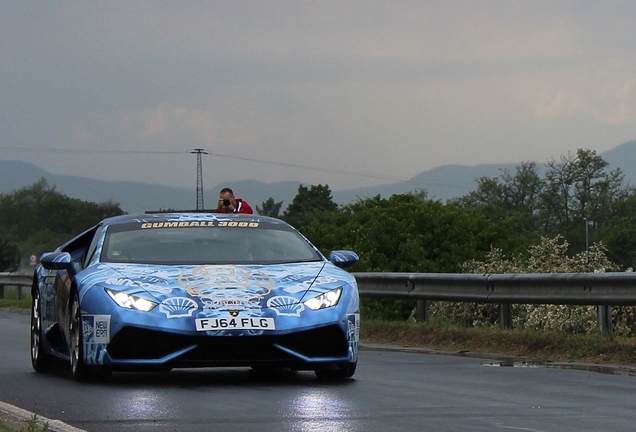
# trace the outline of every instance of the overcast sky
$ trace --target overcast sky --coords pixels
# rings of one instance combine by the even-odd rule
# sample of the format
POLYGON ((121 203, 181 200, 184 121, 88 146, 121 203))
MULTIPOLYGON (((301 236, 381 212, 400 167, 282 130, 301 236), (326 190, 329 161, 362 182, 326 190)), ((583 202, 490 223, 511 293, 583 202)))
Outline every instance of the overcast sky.
POLYGON ((111 180, 131 180, 194 188, 196 180, 196 156, 187 152, 198 147, 210 153, 202 157, 205 187, 238 179, 291 180, 309 184, 329 184, 332 190, 403 180, 442 164, 544 162, 584 147, 601 152, 636 138, 636 1, 549 0, 417 1, 255 1, 56 1, 0 0, 0 160, 27 160, 52 172, 111 180))

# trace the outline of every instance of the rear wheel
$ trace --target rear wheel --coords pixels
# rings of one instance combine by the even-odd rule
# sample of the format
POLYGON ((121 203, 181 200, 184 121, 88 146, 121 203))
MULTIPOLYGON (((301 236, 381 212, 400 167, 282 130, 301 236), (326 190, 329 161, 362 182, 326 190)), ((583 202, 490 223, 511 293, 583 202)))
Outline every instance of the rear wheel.
POLYGON ((42 319, 41 310, 41 298, 39 290, 35 290, 32 296, 31 319, 30 337, 31 351, 31 360, 33 369, 37 372, 41 373, 47 371, 51 365, 52 357, 46 353, 43 347, 42 319))
POLYGON ((70 357, 71 373, 76 381, 83 381, 87 378, 88 370, 84 362, 83 349, 83 338, 81 312, 77 291, 74 291, 73 298, 70 307, 71 314, 70 315, 69 329, 70 341, 70 357))

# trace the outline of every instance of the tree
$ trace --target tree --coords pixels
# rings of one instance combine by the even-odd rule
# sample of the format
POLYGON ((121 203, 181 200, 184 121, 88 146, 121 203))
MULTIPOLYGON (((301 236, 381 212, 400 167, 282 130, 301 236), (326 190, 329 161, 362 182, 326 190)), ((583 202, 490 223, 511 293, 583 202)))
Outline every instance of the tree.
MULTIPOLYGON (((361 257, 353 270, 363 272, 458 272, 463 261, 484 256, 492 245, 497 245, 507 251, 518 251, 529 242, 523 236, 516 233, 508 220, 493 221, 480 210, 468 209, 455 204, 444 204, 439 201, 427 199, 425 193, 393 195, 387 199, 377 196, 346 205, 333 215, 327 224, 316 219, 302 231, 324 254, 336 249, 347 249, 355 251, 361 257)), ((387 319, 408 317, 414 306, 413 302, 403 301, 363 299, 362 306, 365 316, 387 319)))
POLYGON ((38 255, 45 251, 53 249, 65 241, 95 224, 106 217, 124 214, 117 203, 109 201, 102 203, 92 203, 68 197, 56 191, 55 186, 50 186, 45 178, 41 178, 36 183, 7 194, 0 194, 0 236, 6 236, 18 245, 23 259, 32 254, 38 255))
POLYGON ((274 217, 278 218, 279 217, 281 206, 282 208, 283 201, 275 202, 273 198, 269 197, 266 201, 262 203, 262 208, 256 205, 256 210, 259 215, 265 216, 274 217))
POLYGON ((493 205, 501 207, 509 212, 521 210, 533 215, 539 199, 540 194, 546 183, 541 179, 535 162, 523 162, 516 167, 516 171, 513 176, 508 169, 503 169, 501 174, 496 178, 481 177, 476 180, 477 184, 476 190, 457 200, 463 205, 470 207, 474 207, 482 205, 493 205))
MULTIPOLYGON (((528 236, 549 235, 563 235, 574 252, 584 250, 588 240, 600 240, 603 229, 615 215, 619 208, 615 205, 625 200, 633 194, 633 188, 622 186, 624 177, 620 169, 610 170, 607 162, 593 150, 580 149, 574 154, 570 153, 547 162, 544 177, 540 175, 535 163, 526 162, 518 166, 514 175, 505 169, 499 177, 493 178, 484 177, 477 179, 477 189, 454 202, 468 208, 480 209, 494 221, 510 218, 517 230, 528 236)), ((622 246, 617 224, 613 223, 612 228, 614 236, 609 243, 609 256, 616 257, 613 248, 624 250, 632 245, 622 246)), ((620 230, 624 235, 627 226, 623 220, 620 230)), ((616 262, 626 262, 619 258, 616 262)), ((630 254, 629 261, 633 261, 630 254)))
POLYGON ((332 194, 328 185, 313 185, 308 188, 300 184, 298 190, 297 194, 293 199, 291 203, 283 213, 281 218, 296 228, 302 231, 314 220, 328 221, 331 216, 338 212, 338 208, 337 204, 333 202, 332 194))
POLYGON ((620 169, 607 171, 609 164, 593 150, 579 149, 575 155, 569 153, 558 160, 549 160, 546 175, 547 186, 541 198, 541 217, 544 232, 548 234, 562 233, 568 239, 571 235, 577 240, 581 238, 581 228, 585 221, 593 221, 593 228, 598 229, 610 219, 612 206, 617 201, 625 198, 630 192, 629 188, 623 188, 622 183, 624 176, 620 169))
POLYGON ((20 262, 20 252, 17 244, 7 237, 5 236, 0 236, 0 271, 15 271, 18 269, 20 262))
POLYGON ((516 232, 509 220, 493 221, 479 210, 467 209, 455 204, 444 204, 437 200, 431 200, 420 194, 396 194, 386 199, 378 196, 347 205, 334 215, 328 224, 317 222, 310 224, 305 231, 306 236, 323 252, 335 249, 352 249, 361 256, 355 271, 406 272, 458 272, 460 264, 466 260, 482 256, 495 244, 509 251, 520 251, 529 242, 516 232))
POLYGON ((613 214, 612 218, 598 231, 598 237, 603 239, 608 248, 608 255, 611 260, 619 264, 624 268, 636 268, 636 195, 632 195, 624 199, 617 201, 612 208, 613 214))
POLYGON ((494 221, 503 219, 511 218, 519 230, 527 232, 533 232, 537 230, 537 210, 540 204, 540 197, 545 188, 545 182, 540 176, 535 162, 524 162, 516 167, 516 171, 514 175, 508 170, 504 169, 498 178, 481 177, 477 179, 477 188, 465 196, 453 201, 458 204, 467 208, 480 209, 494 221))

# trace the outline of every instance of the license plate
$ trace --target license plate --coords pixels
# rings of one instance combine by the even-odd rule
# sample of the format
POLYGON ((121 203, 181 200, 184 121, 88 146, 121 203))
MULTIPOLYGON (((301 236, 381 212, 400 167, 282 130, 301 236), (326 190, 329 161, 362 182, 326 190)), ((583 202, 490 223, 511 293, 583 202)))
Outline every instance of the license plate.
POLYGON ((200 318, 196 319, 196 327, 197 331, 233 330, 236 329, 259 330, 275 330, 275 322, 274 318, 268 317, 230 317, 226 318, 200 318))

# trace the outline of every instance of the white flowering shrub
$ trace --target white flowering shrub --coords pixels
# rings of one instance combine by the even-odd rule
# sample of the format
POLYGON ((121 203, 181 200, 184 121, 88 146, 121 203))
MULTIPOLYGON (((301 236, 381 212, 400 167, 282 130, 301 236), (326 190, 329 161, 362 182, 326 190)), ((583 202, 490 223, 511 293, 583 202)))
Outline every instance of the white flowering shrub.
MULTIPOLYGON (((542 238, 540 244, 530 247, 527 255, 505 256, 500 249, 493 248, 487 255, 485 261, 470 260, 462 265, 462 269, 465 273, 484 274, 548 273, 568 273, 618 271, 618 266, 607 259, 605 246, 601 243, 594 243, 588 251, 577 254, 571 257, 567 256, 568 243, 561 235, 553 238, 542 238)), ((515 304, 512 311, 514 327, 574 333, 589 333, 598 331, 596 306, 550 305, 535 305, 515 304)), ((499 304, 481 303, 431 302, 429 312, 431 318, 440 318, 464 325, 473 326, 494 327, 498 326, 499 304)), ((628 336, 636 334, 636 307, 613 307, 612 312, 613 330, 616 334, 628 336)))

